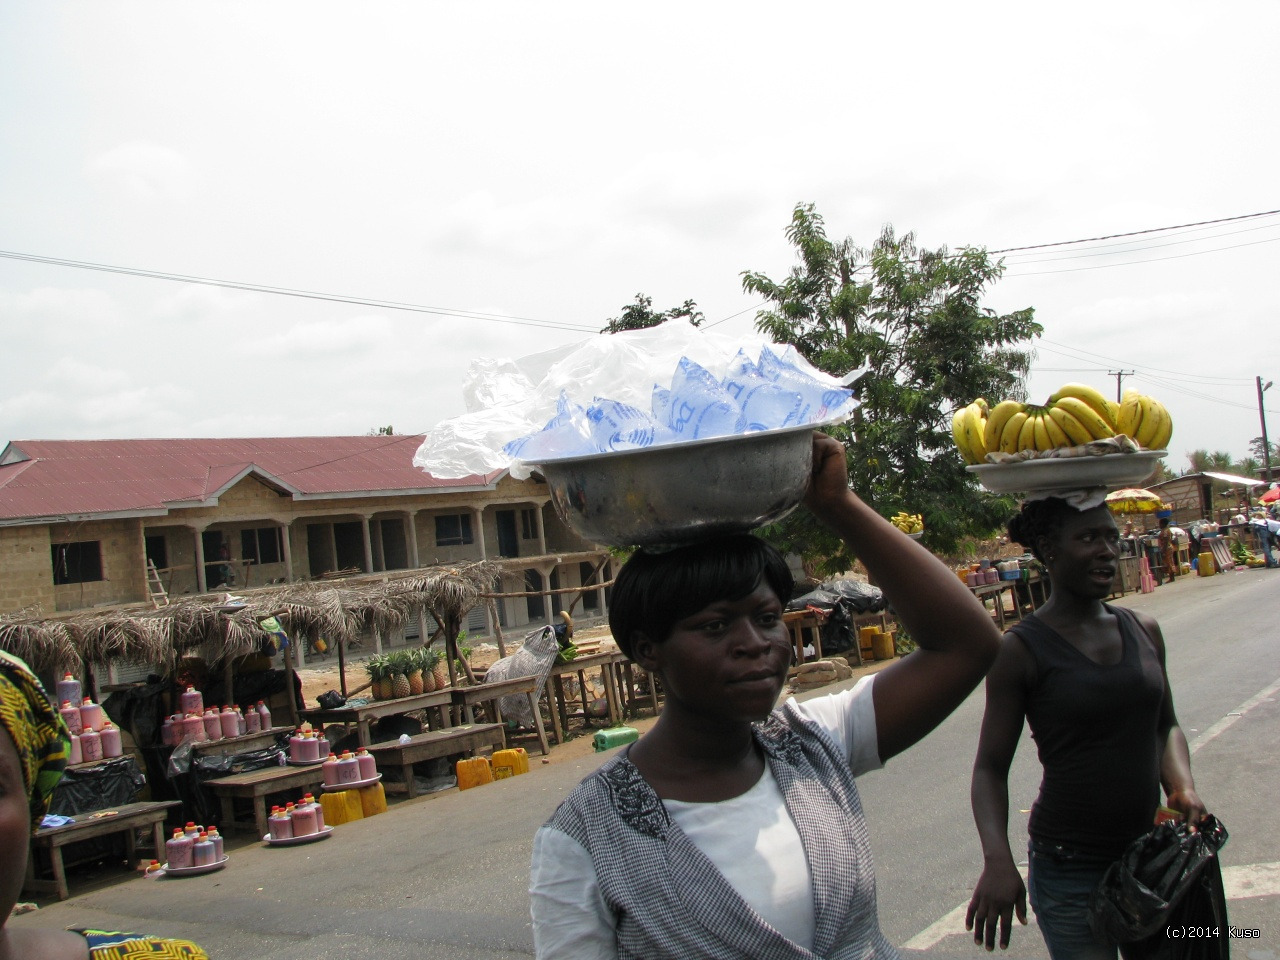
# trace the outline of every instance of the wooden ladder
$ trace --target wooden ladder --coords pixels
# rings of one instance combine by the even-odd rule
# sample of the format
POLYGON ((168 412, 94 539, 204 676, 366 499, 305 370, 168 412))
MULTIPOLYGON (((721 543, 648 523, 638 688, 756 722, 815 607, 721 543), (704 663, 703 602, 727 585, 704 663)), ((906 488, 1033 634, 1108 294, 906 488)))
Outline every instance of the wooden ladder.
POLYGON ((147 584, 150 600, 157 609, 167 605, 169 601, 168 595, 154 562, 148 557, 147 562, 147 584))

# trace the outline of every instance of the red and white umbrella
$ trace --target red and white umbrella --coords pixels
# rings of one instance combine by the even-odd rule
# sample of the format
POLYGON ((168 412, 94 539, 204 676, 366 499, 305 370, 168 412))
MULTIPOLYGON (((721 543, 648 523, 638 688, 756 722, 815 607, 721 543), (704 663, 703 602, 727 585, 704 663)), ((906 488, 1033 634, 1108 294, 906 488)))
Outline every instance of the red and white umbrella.
POLYGON ((1280 499, 1280 486, 1276 486, 1271 488, 1262 494, 1259 498, 1259 503, 1273 503, 1280 499))

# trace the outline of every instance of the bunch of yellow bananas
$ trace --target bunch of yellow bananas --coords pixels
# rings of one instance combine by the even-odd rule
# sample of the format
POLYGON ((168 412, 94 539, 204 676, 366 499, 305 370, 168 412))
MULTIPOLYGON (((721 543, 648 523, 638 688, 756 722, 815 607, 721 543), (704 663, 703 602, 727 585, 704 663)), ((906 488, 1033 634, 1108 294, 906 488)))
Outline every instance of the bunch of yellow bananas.
POLYGON ((1120 405, 1108 400, 1094 387, 1070 382, 1051 395, 1045 405, 1033 405, 1011 400, 1002 401, 992 408, 981 398, 954 413, 952 424, 953 437, 964 460, 972 465, 986 462, 987 454, 996 452, 1013 453, 1026 450, 1045 451, 1084 444, 1123 433, 1145 449, 1164 449, 1171 437, 1172 423, 1167 409, 1158 401, 1135 390, 1127 390, 1120 405))
POLYGON ((890 518, 890 522, 896 527, 906 533, 913 534, 922 532, 924 527, 922 514, 909 514, 904 511, 900 511, 890 518))

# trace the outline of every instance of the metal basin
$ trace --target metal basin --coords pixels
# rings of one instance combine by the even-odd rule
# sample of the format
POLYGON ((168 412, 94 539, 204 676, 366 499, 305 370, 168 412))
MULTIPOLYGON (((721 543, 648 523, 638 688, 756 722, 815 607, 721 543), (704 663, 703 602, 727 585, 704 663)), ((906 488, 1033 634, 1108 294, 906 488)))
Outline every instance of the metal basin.
POLYGON ((557 514, 568 526, 590 542, 616 546, 648 546, 685 542, 726 533, 744 532, 782 518, 800 503, 808 487, 812 460, 812 425, 544 462, 537 467, 547 481, 557 514))

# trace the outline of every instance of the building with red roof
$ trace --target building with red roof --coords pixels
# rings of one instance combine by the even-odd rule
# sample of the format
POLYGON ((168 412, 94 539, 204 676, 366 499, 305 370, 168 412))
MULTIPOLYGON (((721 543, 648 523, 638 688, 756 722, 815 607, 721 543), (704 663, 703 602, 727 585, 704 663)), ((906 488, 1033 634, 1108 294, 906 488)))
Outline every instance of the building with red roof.
MULTIPOLYGON (((502 592, 536 592, 580 585, 608 554, 574 534, 554 515, 547 486, 536 477, 520 482, 503 471, 457 479, 439 480, 412 465, 422 436, 369 436, 212 439, 65 440, 11 441, 0 454, 0 615, 38 608, 42 614, 148 601, 154 596, 202 593, 329 576, 399 570, 485 558, 501 560, 504 571, 502 592)), ((544 623, 555 613, 549 594, 501 600, 496 614, 502 627, 544 623)), ((467 627, 474 634, 492 631, 486 610, 478 607, 467 627)), ((587 594, 585 612, 601 611, 599 596, 587 594)))

